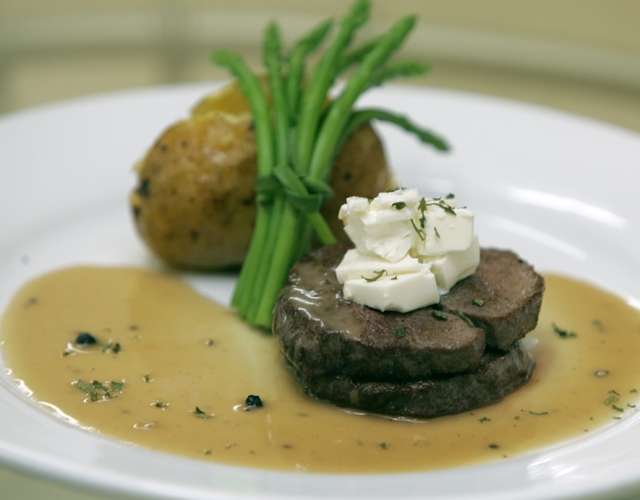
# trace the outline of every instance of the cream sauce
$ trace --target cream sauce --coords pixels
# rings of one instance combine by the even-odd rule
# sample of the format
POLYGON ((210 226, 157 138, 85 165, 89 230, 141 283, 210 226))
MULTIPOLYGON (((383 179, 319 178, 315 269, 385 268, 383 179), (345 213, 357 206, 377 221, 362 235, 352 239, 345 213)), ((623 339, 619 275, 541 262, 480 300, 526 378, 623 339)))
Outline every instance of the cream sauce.
POLYGON ((83 268, 65 269, 34 280, 17 293, 1 322, 2 354, 11 377, 30 391, 33 400, 51 405, 84 427, 113 438, 161 451, 223 463, 293 471, 368 473, 415 471, 448 468, 508 458, 584 435, 634 413, 640 387, 640 368, 636 359, 640 346, 640 312, 618 298, 582 283, 556 276, 546 276, 547 288, 538 328, 528 336, 536 363, 531 382, 499 403, 467 413, 418 422, 360 414, 309 398, 282 362, 272 337, 245 324, 228 310, 203 297, 176 278, 133 268, 83 268), (78 385, 79 379, 88 384, 95 380, 108 388, 111 398, 97 393, 94 402, 78 385), (78 348, 73 342, 79 332, 90 332, 102 345, 78 348), (259 395, 265 406, 247 410, 244 401, 250 395, 259 395), (560 330, 576 334, 562 338, 560 330))

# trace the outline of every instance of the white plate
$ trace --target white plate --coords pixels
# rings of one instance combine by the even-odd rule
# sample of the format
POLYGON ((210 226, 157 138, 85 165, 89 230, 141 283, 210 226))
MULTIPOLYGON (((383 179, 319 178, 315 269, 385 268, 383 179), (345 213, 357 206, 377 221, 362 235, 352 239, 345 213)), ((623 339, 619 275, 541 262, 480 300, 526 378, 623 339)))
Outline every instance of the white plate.
MULTIPOLYGON (((477 228, 484 245, 514 248, 540 269, 560 271, 616 292, 637 307, 640 303, 640 212, 638 204, 640 137, 622 129, 543 108, 502 100, 442 90, 391 87, 369 93, 363 101, 404 111, 418 121, 444 133, 456 149, 449 155, 436 154, 398 131, 383 127, 388 153, 401 184, 420 188, 426 196, 453 193, 477 213, 477 228)), ((586 438, 504 462, 437 472, 370 476, 346 475, 332 476, 264 471, 199 462, 128 446, 75 428, 29 402, 3 373, 0 379, 0 463, 17 470, 107 492, 162 498, 369 498, 514 499, 567 498, 607 495, 640 485, 640 423, 637 418, 626 419, 586 438)), ((11 115, 0 118, 0 310, 26 279, 61 266, 81 263, 155 266, 134 234, 126 202, 134 180, 132 166, 165 126, 188 113, 188 109, 215 84, 154 88, 81 99, 11 115)), ((206 277, 184 276, 199 289, 219 301, 227 301, 233 282, 233 276, 206 277)))

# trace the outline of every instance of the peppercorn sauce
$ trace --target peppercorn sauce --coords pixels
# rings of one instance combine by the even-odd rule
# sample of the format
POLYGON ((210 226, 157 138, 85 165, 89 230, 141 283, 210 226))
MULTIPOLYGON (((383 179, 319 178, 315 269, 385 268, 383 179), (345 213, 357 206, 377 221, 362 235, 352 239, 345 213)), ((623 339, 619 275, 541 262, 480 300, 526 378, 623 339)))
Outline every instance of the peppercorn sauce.
POLYGON ((547 289, 538 328, 527 336, 528 347, 537 362, 532 377, 525 386, 495 405, 460 414, 425 420, 397 419, 362 413, 324 403, 306 394, 280 357, 278 347, 268 332, 250 327, 228 309, 209 300, 176 277, 134 268, 73 267, 48 274, 25 285, 16 295, 1 321, 2 353, 9 376, 30 392, 34 403, 53 407, 85 430, 162 452, 228 464, 279 470, 339 473, 390 473, 450 468, 512 458, 575 438, 583 437, 634 414, 640 388, 640 368, 634 358, 640 349, 640 312, 609 293, 567 278, 546 274, 547 289))

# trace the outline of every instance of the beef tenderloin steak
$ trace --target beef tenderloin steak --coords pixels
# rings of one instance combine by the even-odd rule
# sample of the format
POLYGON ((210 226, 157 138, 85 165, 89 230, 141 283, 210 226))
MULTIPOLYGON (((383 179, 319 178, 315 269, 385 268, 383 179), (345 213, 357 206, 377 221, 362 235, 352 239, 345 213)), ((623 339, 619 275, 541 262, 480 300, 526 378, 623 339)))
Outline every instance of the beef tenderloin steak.
POLYGON ((476 370, 485 349, 484 333, 482 329, 471 325, 456 314, 438 311, 434 317, 434 309, 424 308, 406 313, 389 311, 383 312, 342 299, 342 287, 335 277, 335 269, 342 259, 346 247, 337 245, 323 247, 303 257, 294 265, 274 310, 273 331, 282 351, 295 368, 307 378, 340 373, 355 377, 413 379, 437 373, 448 373, 476 370))
POLYGON ((413 380, 439 373, 457 373, 476 370, 487 344, 504 350, 536 326, 545 282, 533 269, 511 252, 499 250, 481 250, 481 264, 475 274, 457 284, 442 300, 440 305, 423 308, 407 313, 383 312, 342 299, 342 286, 336 281, 335 270, 348 247, 335 245, 321 248, 301 258, 293 267, 274 310, 273 332, 286 358, 305 378, 341 374, 356 378, 413 380))
POLYGON ((519 341, 506 351, 502 351, 489 348, 482 358, 479 366, 475 371, 446 375, 438 375, 425 379, 413 381, 388 381, 353 379, 345 375, 338 375, 319 377, 304 377, 299 371, 295 372, 309 393, 319 399, 341 406, 355 408, 375 413, 397 416, 428 418, 458 413, 495 403, 528 381, 534 365, 533 359, 519 341))
POLYGON ((544 279, 528 264, 511 251, 492 249, 481 249, 481 264, 474 274, 456 284, 448 294, 442 296, 440 304, 443 310, 455 313, 461 312, 475 324, 483 329, 486 335, 485 340, 488 346, 504 350, 536 327, 542 303, 543 294, 545 287, 544 279))

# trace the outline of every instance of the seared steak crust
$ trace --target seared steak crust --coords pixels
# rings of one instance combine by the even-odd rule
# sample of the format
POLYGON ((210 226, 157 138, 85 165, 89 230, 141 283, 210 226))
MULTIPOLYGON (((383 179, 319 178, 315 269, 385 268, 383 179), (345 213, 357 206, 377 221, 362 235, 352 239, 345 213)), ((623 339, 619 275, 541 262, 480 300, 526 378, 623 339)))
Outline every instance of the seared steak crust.
POLYGON ((337 405, 361 409, 371 412, 398 416, 433 417, 462 412, 495 403, 525 383, 530 377, 534 363, 532 358, 520 343, 516 343, 507 352, 488 349, 478 368, 474 371, 450 375, 441 375, 422 380, 412 381, 372 381, 352 379, 345 375, 321 377, 305 377, 298 371, 297 375, 309 393, 320 399, 337 405))
POLYGON ((339 246, 329 246, 320 249, 304 257, 294 265, 274 311, 274 334, 283 352, 296 369, 307 378, 341 373, 347 376, 378 378, 416 379, 438 373, 449 373, 476 370, 485 349, 483 329, 470 325, 455 313, 439 312, 440 319, 435 317, 431 308, 424 308, 407 313, 382 312, 342 299, 341 285, 337 281, 334 270, 341 260, 347 248, 339 246))

